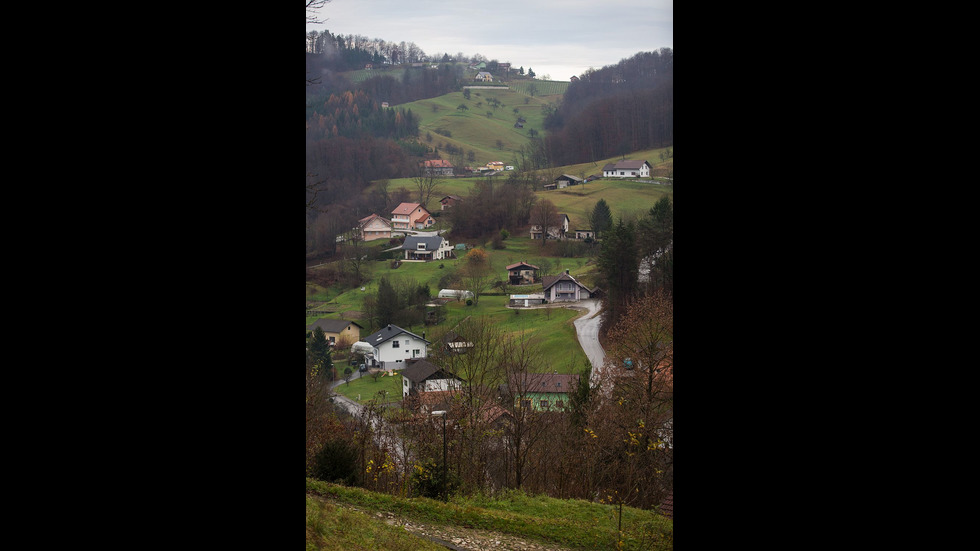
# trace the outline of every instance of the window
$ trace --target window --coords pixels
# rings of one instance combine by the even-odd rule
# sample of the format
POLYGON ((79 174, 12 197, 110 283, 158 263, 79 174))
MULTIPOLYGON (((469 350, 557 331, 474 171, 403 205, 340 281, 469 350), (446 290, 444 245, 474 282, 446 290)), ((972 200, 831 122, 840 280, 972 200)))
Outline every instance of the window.
POLYGON ((399 341, 395 340, 393 341, 392 342, 392 348, 399 348, 399 341))
POLYGON ((539 402, 539 406, 542 408, 548 408, 549 406, 549 402, 546 400, 540 400, 539 402))
POLYGON ((557 400, 556 403, 556 407, 559 408, 564 408, 564 405, 562 400, 557 400))
POLYGON ((521 407, 527 409, 531 408, 531 400, 527 399, 521 401, 521 407))

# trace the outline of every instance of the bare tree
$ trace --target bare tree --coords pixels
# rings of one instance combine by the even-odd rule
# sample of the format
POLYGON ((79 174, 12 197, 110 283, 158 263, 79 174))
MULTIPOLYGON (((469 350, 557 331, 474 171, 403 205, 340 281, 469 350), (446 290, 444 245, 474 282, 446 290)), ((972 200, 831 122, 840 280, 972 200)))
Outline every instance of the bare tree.
POLYGON ((557 208, 549 199, 543 199, 538 201, 531 210, 530 219, 531 224, 540 228, 542 232, 542 247, 544 247, 548 237, 549 229, 557 226, 559 218, 557 208))
POLYGON ((418 193, 419 202, 422 206, 427 208, 428 202, 433 195, 439 192, 436 187, 438 182, 431 170, 427 169, 423 163, 419 163, 417 171, 415 175, 412 179, 418 193))
POLYGON ((508 427, 505 431, 508 456, 514 475, 514 487, 520 489, 528 475, 530 453, 546 433, 547 424, 543 422, 543 413, 534 409, 530 396, 534 383, 540 376, 539 372, 543 370, 539 347, 523 334, 504 342, 501 357, 501 365, 506 383, 502 396, 504 406, 510 414, 508 427))

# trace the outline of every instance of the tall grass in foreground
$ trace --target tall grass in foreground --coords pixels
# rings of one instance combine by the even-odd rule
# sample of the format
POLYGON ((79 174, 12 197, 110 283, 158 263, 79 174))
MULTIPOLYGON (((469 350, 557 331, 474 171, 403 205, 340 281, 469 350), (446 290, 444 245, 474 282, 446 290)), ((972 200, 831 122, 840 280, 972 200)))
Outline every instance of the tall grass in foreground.
POLYGON ((667 550, 673 548, 673 521, 652 511, 622 507, 622 532, 619 531, 619 507, 580 500, 564 500, 540 496, 528 496, 519 491, 506 491, 495 497, 477 496, 452 498, 448 503, 426 498, 402 498, 357 488, 327 483, 307 478, 307 491, 328 496, 332 499, 372 511, 387 512, 425 522, 446 524, 505 533, 577 549, 667 550))
POLYGON ((391 526, 364 513, 336 506, 307 496, 306 503, 306 551, 349 551, 358 550, 371 551, 383 549, 389 551, 445 551, 445 548, 408 532, 401 527, 391 526))

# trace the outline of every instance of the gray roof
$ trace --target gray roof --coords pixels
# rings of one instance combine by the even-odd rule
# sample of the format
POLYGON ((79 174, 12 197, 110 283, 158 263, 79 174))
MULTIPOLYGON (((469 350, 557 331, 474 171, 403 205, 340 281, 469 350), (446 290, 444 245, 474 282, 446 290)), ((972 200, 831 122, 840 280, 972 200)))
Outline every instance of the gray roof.
POLYGON ((417 243, 425 243, 426 247, 425 251, 433 251, 438 250, 444 240, 444 238, 440 236, 407 236, 401 248, 404 250, 417 250, 417 243))
POLYGON ((360 328, 364 327, 353 321, 338 319, 330 319, 322 318, 307 326, 307 329, 313 331, 316 327, 320 327, 325 332, 339 333, 345 330, 350 325, 355 325, 360 328))
POLYGON ((588 290, 588 288, 576 280, 574 277, 567 273, 563 273, 557 276, 547 275, 542 277, 543 290, 546 291, 552 286, 560 281, 570 281, 582 288, 588 290))
POLYGON ((366 342, 372 346, 376 347, 380 344, 397 336, 404 333, 424 341, 427 344, 431 344, 431 342, 418 335, 394 325, 390 324, 380 330, 362 339, 363 342, 366 342))
POLYGON ((446 376, 438 378, 458 378, 453 374, 446 370, 424 359, 415 362, 401 372, 402 376, 415 383, 419 383, 424 381, 433 375, 441 372, 446 376))

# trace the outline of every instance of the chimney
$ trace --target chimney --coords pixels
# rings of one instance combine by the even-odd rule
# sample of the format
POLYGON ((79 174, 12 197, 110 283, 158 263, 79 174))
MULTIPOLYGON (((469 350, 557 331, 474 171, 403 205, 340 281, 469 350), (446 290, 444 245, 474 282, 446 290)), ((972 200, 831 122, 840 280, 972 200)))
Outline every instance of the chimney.
POLYGON ((387 330, 391 330, 391 326, 392 328, 391 324, 388 324, 387 326, 387 330))
POLYGON ((568 268, 567 270, 566 268, 565 273, 568 275, 570 275, 569 272, 568 268))

